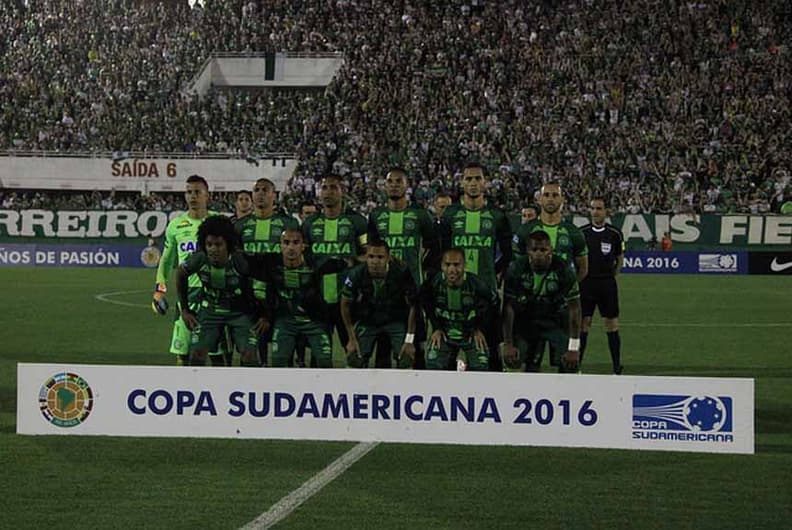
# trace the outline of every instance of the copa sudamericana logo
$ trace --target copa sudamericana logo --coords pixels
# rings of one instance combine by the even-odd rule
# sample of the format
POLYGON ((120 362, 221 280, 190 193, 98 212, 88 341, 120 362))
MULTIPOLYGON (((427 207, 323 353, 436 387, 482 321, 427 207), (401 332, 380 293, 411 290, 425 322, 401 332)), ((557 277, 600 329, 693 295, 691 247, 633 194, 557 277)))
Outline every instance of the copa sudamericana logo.
POLYGON ((87 381, 76 373, 62 372, 51 376, 42 386, 39 393, 39 403, 40 409, 45 419, 54 425, 65 428, 75 427, 85 422, 92 410, 94 403, 94 397, 93 392, 87 381))

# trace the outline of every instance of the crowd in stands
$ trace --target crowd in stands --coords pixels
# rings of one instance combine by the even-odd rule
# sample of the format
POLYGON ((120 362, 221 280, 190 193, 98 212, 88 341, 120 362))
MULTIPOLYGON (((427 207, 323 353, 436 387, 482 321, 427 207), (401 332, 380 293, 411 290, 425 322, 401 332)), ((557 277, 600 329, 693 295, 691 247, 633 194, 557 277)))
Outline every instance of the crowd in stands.
POLYGON ((389 166, 402 165, 411 174, 413 199, 426 204, 439 190, 455 191, 458 172, 467 159, 480 160, 491 172, 491 199, 512 212, 531 202, 536 189, 549 178, 562 180, 571 212, 580 211, 593 193, 606 193, 616 212, 770 212, 792 197, 792 49, 792 4, 784 0, 765 1, 583 0, 560 2, 533 0, 467 0, 390 2, 386 0, 211 0, 192 8, 185 2, 70 0, 19 0, 0 3, 0 148, 99 151, 130 150, 212 152, 249 156, 266 151, 294 151, 300 163, 283 199, 290 205, 313 193, 317 178, 331 171, 345 177, 355 206, 365 212, 382 199, 382 179, 389 166), (346 62, 325 91, 213 91, 205 99, 184 97, 181 90, 212 51, 342 51, 346 62))

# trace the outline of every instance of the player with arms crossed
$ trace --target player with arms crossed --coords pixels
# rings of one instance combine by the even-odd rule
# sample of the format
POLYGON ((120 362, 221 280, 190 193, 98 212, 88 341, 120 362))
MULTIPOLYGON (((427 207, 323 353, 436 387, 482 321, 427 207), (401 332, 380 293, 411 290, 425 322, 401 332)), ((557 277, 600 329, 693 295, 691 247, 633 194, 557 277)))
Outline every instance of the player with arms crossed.
MULTIPOLYGON (((390 170, 386 176, 385 185, 387 196, 387 202, 385 206, 374 209, 369 216, 368 230, 370 239, 379 238, 387 243, 391 257, 407 266, 415 283, 416 292, 425 278, 423 265, 425 261, 435 272, 439 268, 440 248, 439 238, 432 219, 425 209, 408 205, 406 192, 408 185, 406 170, 397 167, 390 170)), ((423 368, 425 364, 421 343, 426 340, 426 325, 422 315, 418 314, 416 318, 415 345, 416 351, 415 362, 416 368, 423 368)), ((377 366, 390 366, 390 339, 384 343, 378 340, 377 349, 377 366)))
POLYGON ((458 370, 485 371, 489 369, 489 347, 484 331, 485 327, 499 309, 499 300, 497 292, 476 275, 466 273, 465 250, 453 248, 443 252, 440 272, 425 281, 419 294, 419 299, 432 326, 433 332, 427 344, 426 359, 427 369, 442 370, 453 369, 455 365, 458 370))
MULTIPOLYGON (((156 274, 156 282, 151 309, 163 316, 167 314, 168 305, 166 297, 167 283, 174 269, 183 262, 196 250, 198 229, 202 222, 208 215, 209 190, 207 181, 198 174, 189 176, 186 182, 185 200, 188 207, 188 211, 172 219, 167 225, 163 250, 156 274)), ((170 352, 177 355, 177 365, 187 365, 189 359, 190 331, 183 321, 180 307, 174 324, 170 352)), ((200 279, 196 276, 189 279, 188 301, 195 308, 198 304, 201 293, 200 279)))
MULTIPOLYGON (((377 337, 384 335, 390 340, 389 350, 395 353, 394 357, 398 368, 412 368, 415 352, 416 308, 414 304, 417 290, 412 275, 404 263, 392 259, 386 241, 373 239, 368 242, 366 253, 366 263, 358 265, 349 270, 342 290, 341 313, 350 339, 346 345, 348 365, 352 367, 368 367, 377 337)), ((390 361, 387 366, 377 365, 377 367, 391 367, 390 361)))
POLYGON ((528 255, 520 257, 511 264, 505 276, 503 322, 504 345, 503 350, 504 362, 514 369, 524 362, 525 372, 540 372, 545 340, 553 345, 557 351, 566 351, 559 364, 559 373, 573 373, 578 371, 580 342, 581 308, 578 284, 575 274, 569 264, 553 254, 550 238, 545 232, 537 231, 529 235, 528 255), (568 321, 568 327, 563 326, 568 321))
MULTIPOLYGON (((443 235, 443 249, 458 248, 464 251, 465 271, 476 276, 495 292, 498 288, 498 275, 504 271, 511 260, 511 228, 507 217, 501 209, 487 204, 485 198, 486 177, 483 166, 476 163, 468 163, 463 171, 462 182, 463 195, 460 203, 449 206, 444 212, 442 225, 443 235), (496 264, 496 247, 501 250, 502 255, 496 264)), ((503 368, 498 350, 500 339, 500 327, 498 323, 498 310, 490 313, 490 321, 484 323, 484 332, 490 349, 489 370, 501 372, 503 368)))
POLYGON ((582 319, 581 346, 580 352, 581 362, 586 349, 588 333, 591 326, 594 311, 598 307, 605 327, 612 364, 613 373, 618 375, 624 371, 621 362, 621 341, 618 329, 619 303, 616 277, 623 267, 624 249, 623 234, 614 226, 605 222, 607 214, 606 203, 604 197, 594 197, 590 203, 590 213, 591 223, 581 228, 588 246, 590 267, 589 273, 581 283, 582 319))
MULTIPOLYGON (((190 365, 204 365, 208 354, 215 346, 228 328, 234 344, 240 353, 242 366, 259 366, 257 346, 257 335, 269 328, 269 321, 255 303, 249 278, 250 272, 249 266, 241 252, 237 252, 237 239, 233 224, 226 216, 209 216, 198 229, 198 248, 188 259, 177 268, 176 280, 181 309, 181 318, 192 333, 190 351, 190 365), (189 279, 192 275, 199 279, 203 295, 197 311, 189 303, 189 279)), ((219 353, 210 356, 212 366, 225 366, 225 358, 219 353)))

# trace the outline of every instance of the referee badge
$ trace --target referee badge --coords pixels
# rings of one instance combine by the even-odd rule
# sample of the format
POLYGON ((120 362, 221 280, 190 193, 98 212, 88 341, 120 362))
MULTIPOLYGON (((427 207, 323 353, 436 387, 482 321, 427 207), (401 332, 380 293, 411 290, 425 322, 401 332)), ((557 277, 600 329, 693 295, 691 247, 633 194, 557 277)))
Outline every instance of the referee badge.
POLYGON ((608 242, 601 242, 601 250, 602 254, 610 254, 612 249, 612 244, 608 242))

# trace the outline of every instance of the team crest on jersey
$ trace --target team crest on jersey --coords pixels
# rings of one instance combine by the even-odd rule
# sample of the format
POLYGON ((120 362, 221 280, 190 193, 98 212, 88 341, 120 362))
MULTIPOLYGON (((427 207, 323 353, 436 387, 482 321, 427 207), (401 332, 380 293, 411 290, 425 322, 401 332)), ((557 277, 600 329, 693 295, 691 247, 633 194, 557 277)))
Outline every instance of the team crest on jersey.
POLYGON ((404 224, 406 232, 407 231, 411 231, 415 229, 415 225, 414 221, 407 219, 404 224))
POLYGON ((558 291, 559 290, 559 286, 558 282, 552 279, 551 279, 546 282, 545 288, 547 293, 554 293, 558 291))
POLYGON ((612 247, 611 243, 602 241, 604 242, 601 242, 601 252, 604 254, 610 254, 612 247))
POLYGON ((486 219, 484 219, 481 224, 482 224, 483 229, 488 230, 492 229, 493 224, 492 223, 490 220, 486 219))
POLYGON ((569 237, 565 235, 560 235, 558 239, 558 245, 556 246, 568 246, 570 242, 569 237))
POLYGON ((341 226, 338 230, 339 236, 343 237, 347 237, 349 234, 349 228, 345 226, 341 226))

